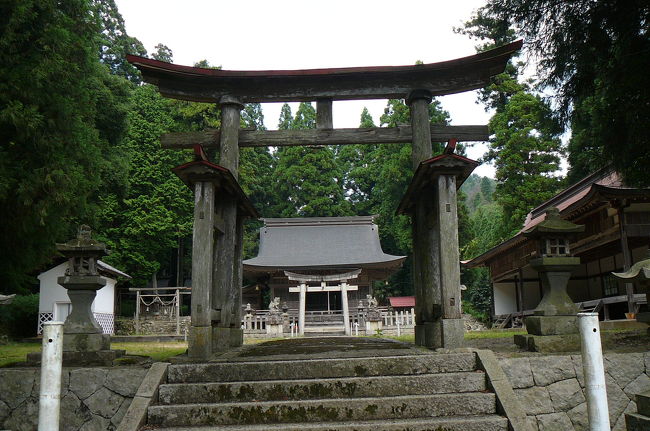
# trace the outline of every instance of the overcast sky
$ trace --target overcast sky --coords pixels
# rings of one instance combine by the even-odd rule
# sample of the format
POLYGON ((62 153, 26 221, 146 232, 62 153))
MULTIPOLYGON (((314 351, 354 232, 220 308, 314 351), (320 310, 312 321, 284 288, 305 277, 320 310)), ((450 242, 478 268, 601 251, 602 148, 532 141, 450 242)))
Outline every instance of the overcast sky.
MULTIPOLYGON (((473 55, 475 42, 453 32, 453 27, 460 27, 485 0, 457 0, 453 1, 425 0, 384 1, 346 0, 309 1, 273 0, 224 1, 214 0, 116 0, 119 10, 125 20, 127 32, 141 41, 150 54, 158 43, 166 44, 173 52, 175 64, 191 65, 202 59, 231 70, 298 69, 362 66, 409 65, 419 60, 430 63, 473 55)), ((444 108, 451 114, 451 124, 487 124, 490 116, 476 101, 476 92, 440 97, 444 108)), ((334 127, 358 127, 361 110, 366 106, 377 124, 386 104, 385 100, 333 102, 334 127)), ((281 103, 262 104, 267 128, 276 130, 281 103)), ((485 145, 477 144, 467 152, 471 158, 479 158, 485 150, 485 145)), ((482 166, 476 169, 477 174, 493 176, 493 167, 482 166)), ((294 114, 298 104, 291 104, 294 114)))

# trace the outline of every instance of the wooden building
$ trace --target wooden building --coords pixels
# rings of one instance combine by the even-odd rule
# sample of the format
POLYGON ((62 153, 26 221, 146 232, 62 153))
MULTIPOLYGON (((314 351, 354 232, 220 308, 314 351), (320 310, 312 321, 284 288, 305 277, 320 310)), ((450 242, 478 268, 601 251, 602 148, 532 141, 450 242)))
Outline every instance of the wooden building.
POLYGON ((641 294, 633 284, 621 284, 611 275, 612 271, 623 271, 647 254, 650 237, 650 189, 629 188, 622 180, 620 175, 610 168, 604 168, 566 189, 534 209, 529 213, 521 231, 511 238, 465 264, 469 267, 485 266, 489 268, 493 289, 493 316, 504 325, 515 316, 531 314, 541 299, 542 289, 538 275, 529 265, 530 259, 536 256, 536 244, 522 234, 544 220, 546 208, 557 207, 562 218, 587 227, 570 245, 571 253, 581 258, 581 265, 573 274, 568 286, 568 293, 581 309, 599 311, 603 320, 624 319, 626 313, 634 313, 645 304, 645 295, 641 294))
POLYGON ((243 262, 245 276, 271 288, 271 299, 277 298, 290 309, 305 313, 341 315, 345 313, 346 303, 349 309, 355 310, 371 291, 372 281, 383 280, 400 267, 405 257, 386 254, 381 249, 377 226, 374 222, 374 216, 357 216, 353 217, 273 218, 263 219, 265 224, 260 230, 260 246, 258 256, 243 262), (299 289, 304 282, 306 288, 303 299, 299 289))

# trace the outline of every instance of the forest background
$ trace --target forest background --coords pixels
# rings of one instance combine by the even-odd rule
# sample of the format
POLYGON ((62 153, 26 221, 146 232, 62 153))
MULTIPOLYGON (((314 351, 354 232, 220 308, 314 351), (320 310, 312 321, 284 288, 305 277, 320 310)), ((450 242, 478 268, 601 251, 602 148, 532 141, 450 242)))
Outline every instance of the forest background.
MULTIPOLYGON (((162 133, 220 127, 220 114, 217 106, 162 98, 155 87, 142 83, 139 73, 124 59, 127 53, 173 62, 173 52, 161 43, 149 55, 138 40, 128 35, 114 0, 7 0, 0 5, 0 161, 0 292, 27 295, 36 291, 35 276, 56 259, 54 244, 72 238, 79 223, 88 223, 113 252, 104 261, 132 275, 131 286, 144 286, 157 276, 185 282, 190 270, 192 194, 169 169, 190 159, 187 153, 160 149, 159 138, 162 133)), ((612 163, 632 185, 647 186, 649 101, 647 80, 650 12, 647 2, 603 0, 593 1, 491 0, 456 31, 476 40, 479 52, 523 37, 528 50, 537 57, 539 68, 536 82, 523 80, 517 58, 479 94, 479 101, 491 112, 489 149, 482 161, 495 164, 496 180, 472 175, 463 187, 459 207, 461 252, 464 260, 479 255, 520 230, 526 213, 568 185, 601 167, 612 163), (560 157, 567 157, 570 169, 564 178, 559 172, 560 157), (569 130, 571 135, 565 146, 559 136, 569 130)), ((412 176, 409 144, 399 145, 364 145, 241 149, 240 183, 263 217, 376 215, 384 252, 411 257, 410 219, 394 214, 412 176)), ((485 317, 489 311, 491 290, 486 269, 463 270, 465 310, 485 317)), ((359 127, 392 127, 409 122, 409 111, 403 100, 389 100, 377 126, 366 110, 360 113, 359 127)), ((295 113, 285 104, 277 123, 280 129, 315 128, 315 109, 311 103, 301 103, 295 113)), ((380 298, 412 294, 411 267, 409 258, 400 271, 374 289, 380 298)), ((265 128, 260 104, 247 104, 242 114, 242 127, 265 128)), ((247 224, 244 257, 254 257, 257 249, 259 220, 247 224)), ((429 108, 431 124, 447 124, 451 118, 434 98, 429 108)), ((214 67, 199 58, 195 66, 214 67)), ((434 154, 442 151, 443 143, 434 145, 434 154)))

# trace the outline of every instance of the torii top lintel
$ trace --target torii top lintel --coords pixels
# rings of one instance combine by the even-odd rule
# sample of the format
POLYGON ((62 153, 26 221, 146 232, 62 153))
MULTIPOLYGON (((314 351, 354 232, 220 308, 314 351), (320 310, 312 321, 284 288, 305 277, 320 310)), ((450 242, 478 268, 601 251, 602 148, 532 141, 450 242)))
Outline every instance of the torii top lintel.
POLYGON ((511 56, 522 47, 522 40, 470 56, 436 63, 407 66, 387 66, 320 69, 258 71, 240 71, 209 69, 178 65, 131 55, 126 58, 141 71, 145 82, 157 85, 162 96, 191 101, 217 103, 225 96, 234 97, 243 103, 264 102, 312 101, 323 98, 337 100, 405 98, 414 90, 425 90, 436 96, 462 92, 483 87, 489 82, 490 77, 502 72, 511 56))

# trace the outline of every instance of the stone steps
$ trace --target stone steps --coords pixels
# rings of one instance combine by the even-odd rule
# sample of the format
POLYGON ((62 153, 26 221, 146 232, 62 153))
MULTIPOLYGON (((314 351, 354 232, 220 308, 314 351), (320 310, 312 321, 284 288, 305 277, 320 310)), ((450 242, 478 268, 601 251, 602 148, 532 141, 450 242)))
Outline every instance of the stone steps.
POLYGON ((284 380, 355 377, 432 374, 454 372, 475 371, 478 367, 475 353, 461 353, 459 354, 442 354, 391 356, 368 358, 325 359, 274 361, 213 362, 197 364, 181 364, 169 366, 168 383, 198 383, 273 380, 284 380))
MULTIPOLYGON (((168 367, 167 383, 158 387, 158 404, 148 407, 147 425, 161 431, 202 431, 213 430, 236 431, 300 431, 353 431, 507 431, 509 420, 497 414, 496 395, 486 390, 486 375, 478 369, 476 353, 421 353, 415 350, 402 355, 398 354, 365 356, 365 352, 357 345, 359 356, 325 359, 303 354, 294 354, 291 360, 262 360, 242 354, 224 360, 198 364, 175 364, 168 367)), ((314 349, 321 348, 321 343, 313 343, 314 349)), ((341 340, 340 349, 347 345, 341 340)))
POLYGON ((295 423, 248 425, 232 425, 201 427, 190 427, 156 428, 157 431, 508 431, 508 422, 506 418, 494 415, 478 415, 472 416, 433 418, 419 418, 370 421, 342 422, 316 423, 295 423))
POLYGON ((357 377, 320 379, 252 381, 220 383, 178 383, 161 385, 159 389, 159 403, 164 405, 175 404, 183 404, 190 400, 195 403, 218 403, 232 400, 243 401, 266 400, 298 400, 324 398, 373 397, 379 394, 404 395, 414 395, 437 394, 453 392, 478 392, 486 390, 485 375, 481 372, 461 372, 453 373, 393 376, 357 377))
POLYGON ((644 393, 636 395, 637 413, 626 413, 626 423, 628 431, 644 431, 650 429, 650 390, 644 393))
POLYGON ((185 404, 177 405, 158 405, 150 407, 148 411, 148 425, 180 426, 256 424, 275 423, 356 421, 361 420, 396 419, 448 416, 493 414, 497 411, 495 395, 491 393, 463 393, 457 394, 417 395, 403 396, 388 396, 368 398, 322 399, 292 401, 262 401, 239 403, 185 404))

